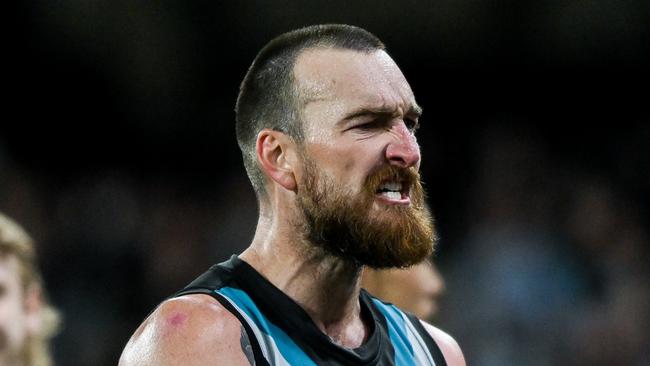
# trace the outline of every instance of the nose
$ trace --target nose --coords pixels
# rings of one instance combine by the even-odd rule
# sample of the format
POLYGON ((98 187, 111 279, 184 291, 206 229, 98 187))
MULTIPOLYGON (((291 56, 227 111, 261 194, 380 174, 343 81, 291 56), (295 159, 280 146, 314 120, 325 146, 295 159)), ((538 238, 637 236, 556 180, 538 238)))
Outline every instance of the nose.
POLYGON ((420 158, 420 150, 416 139, 411 130, 410 131, 402 121, 394 126, 392 128, 394 134, 393 139, 388 145, 385 152, 387 160, 393 165, 403 168, 410 168, 419 164, 420 158))

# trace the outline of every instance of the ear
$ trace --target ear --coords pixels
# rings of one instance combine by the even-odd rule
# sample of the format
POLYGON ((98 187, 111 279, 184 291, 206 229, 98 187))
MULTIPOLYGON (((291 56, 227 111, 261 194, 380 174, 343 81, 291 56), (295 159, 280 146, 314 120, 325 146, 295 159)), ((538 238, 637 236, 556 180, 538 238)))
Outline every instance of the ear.
POLYGON ((286 189, 295 192, 297 184, 294 172, 295 154, 295 146, 292 140, 284 133, 277 131, 268 129, 264 129, 258 133, 256 144, 256 152, 258 161, 262 169, 268 177, 281 186, 286 189))
POLYGON ((41 330, 43 324, 42 320, 43 316, 43 299, 41 287, 37 284, 33 284, 28 287, 25 292, 24 303, 26 318, 26 328, 28 333, 32 335, 38 334, 41 330))

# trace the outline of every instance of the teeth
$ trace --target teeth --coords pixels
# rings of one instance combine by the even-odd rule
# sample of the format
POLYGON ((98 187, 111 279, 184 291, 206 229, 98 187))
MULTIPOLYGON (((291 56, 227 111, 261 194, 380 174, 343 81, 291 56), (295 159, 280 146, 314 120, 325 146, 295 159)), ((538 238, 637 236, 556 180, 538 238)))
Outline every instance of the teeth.
POLYGON ((390 191, 385 191, 387 192, 382 192, 382 195, 388 198, 393 200, 397 200, 401 199, 401 194, 400 192, 390 191))
POLYGON ((380 190, 382 190, 393 191, 398 192, 402 190, 402 184, 398 182, 386 182, 380 186, 380 190))

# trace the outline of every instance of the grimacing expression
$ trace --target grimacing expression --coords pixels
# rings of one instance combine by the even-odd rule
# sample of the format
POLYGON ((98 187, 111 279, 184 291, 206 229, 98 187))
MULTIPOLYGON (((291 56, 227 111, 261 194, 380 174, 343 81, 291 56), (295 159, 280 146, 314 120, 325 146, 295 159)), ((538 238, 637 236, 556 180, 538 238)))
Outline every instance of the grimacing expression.
POLYGON ((332 179, 322 174, 309 158, 303 157, 306 168, 306 179, 298 196, 298 202, 305 219, 305 233, 308 240, 332 255, 374 268, 405 267, 418 263, 431 254, 433 247, 433 234, 432 219, 424 203, 424 194, 417 172, 389 166, 370 176, 361 194, 354 194, 340 189, 332 179), (411 205, 386 205, 373 210, 374 201, 382 183, 387 181, 399 181, 410 186, 411 205))
POLYGON ((422 260, 432 252, 435 235, 431 216, 424 203, 424 194, 418 173, 420 160, 419 149, 414 132, 420 112, 409 85, 393 60, 383 50, 368 53, 330 48, 304 51, 297 59, 294 71, 298 88, 305 97, 305 104, 302 113, 306 138, 300 145, 302 168, 298 173, 297 203, 304 217, 304 231, 307 239, 331 254, 376 268, 409 266, 422 260))

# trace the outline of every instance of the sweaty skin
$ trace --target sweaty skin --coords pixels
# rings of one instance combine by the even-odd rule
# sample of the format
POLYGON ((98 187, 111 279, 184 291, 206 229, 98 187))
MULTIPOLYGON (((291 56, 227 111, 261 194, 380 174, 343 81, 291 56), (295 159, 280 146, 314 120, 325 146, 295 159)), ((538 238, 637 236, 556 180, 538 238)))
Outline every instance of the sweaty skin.
MULTIPOLYGON (((318 48, 305 51, 298 57, 294 69, 297 85, 311 91, 303 111, 305 127, 305 148, 320 169, 351 193, 360 192, 365 178, 379 167, 390 164, 404 168, 419 168, 420 154, 414 131, 420 109, 407 82, 398 67, 383 50, 367 53, 329 48, 318 48)), ((362 320, 359 300, 361 267, 351 262, 325 254, 297 234, 297 225, 303 217, 296 204, 296 195, 305 174, 297 145, 279 131, 261 130, 257 138, 257 156, 259 165, 267 177, 268 200, 260 202, 260 216, 252 244, 239 256, 304 309, 323 333, 343 348, 357 348, 367 340, 370 327, 362 320)), ((241 323, 211 297, 204 295, 189 295, 165 301, 138 329, 129 342, 120 360, 120 365, 251 365, 246 340, 242 340, 241 323)), ((437 342, 450 366, 464 366, 465 362, 457 343, 450 336, 425 322, 425 328, 437 342)), ((378 198, 374 204, 376 210, 389 203, 378 198)))

